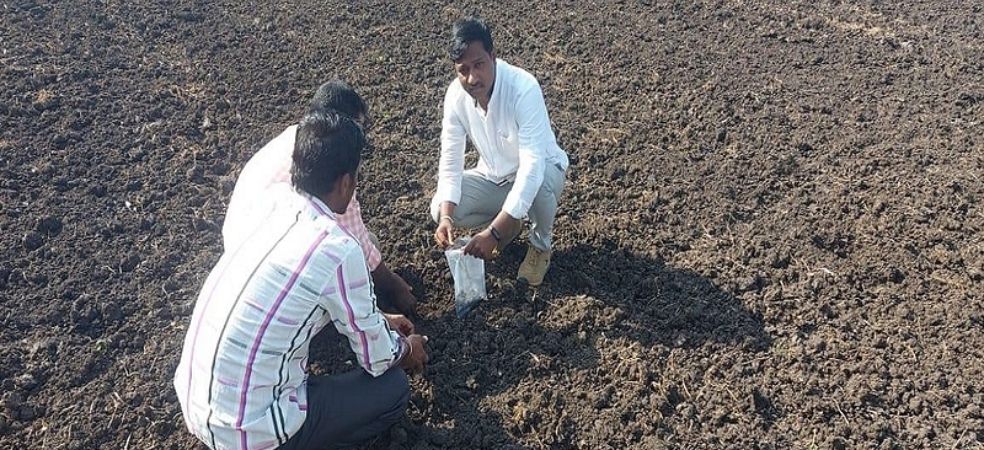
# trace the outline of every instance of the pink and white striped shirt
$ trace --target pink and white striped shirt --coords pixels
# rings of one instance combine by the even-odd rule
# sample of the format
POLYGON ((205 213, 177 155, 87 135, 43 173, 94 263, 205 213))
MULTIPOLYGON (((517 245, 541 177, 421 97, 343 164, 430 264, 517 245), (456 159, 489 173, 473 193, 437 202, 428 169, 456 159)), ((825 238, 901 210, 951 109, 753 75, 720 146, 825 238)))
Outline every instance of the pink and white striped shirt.
MULTIPOLYGON (((258 151, 245 165, 238 178, 228 205, 222 232, 224 246, 227 251, 244 240, 257 224, 256 216, 262 217, 266 211, 257 210, 258 199, 265 190, 278 183, 289 183, 291 166, 297 126, 292 125, 258 151)), ((381 253, 372 241, 361 215, 361 206, 354 194, 345 213, 336 215, 338 224, 358 241, 366 258, 370 271, 374 271, 381 262, 381 253)))
POLYGON ((278 184, 265 193, 268 215, 260 220, 244 244, 229 247, 211 271, 197 299, 173 383, 189 430, 212 449, 264 450, 279 447, 303 425, 307 409, 307 365, 310 339, 330 322, 347 338, 360 366, 375 377, 394 366, 409 348, 404 338, 391 328, 377 307, 371 280, 360 246, 336 221, 336 217, 321 200, 296 192, 287 184, 278 184))

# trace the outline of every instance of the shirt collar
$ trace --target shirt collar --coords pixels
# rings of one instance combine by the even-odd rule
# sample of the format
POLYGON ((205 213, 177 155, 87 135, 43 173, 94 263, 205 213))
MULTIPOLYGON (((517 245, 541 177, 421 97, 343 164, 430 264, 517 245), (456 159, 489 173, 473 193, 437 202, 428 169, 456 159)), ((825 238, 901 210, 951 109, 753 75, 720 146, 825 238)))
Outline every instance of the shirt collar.
POLYGON ((315 211, 319 215, 323 215, 327 216, 332 219, 336 219, 336 214, 322 201, 316 197, 305 192, 300 192, 300 195, 307 201, 307 206, 315 211))

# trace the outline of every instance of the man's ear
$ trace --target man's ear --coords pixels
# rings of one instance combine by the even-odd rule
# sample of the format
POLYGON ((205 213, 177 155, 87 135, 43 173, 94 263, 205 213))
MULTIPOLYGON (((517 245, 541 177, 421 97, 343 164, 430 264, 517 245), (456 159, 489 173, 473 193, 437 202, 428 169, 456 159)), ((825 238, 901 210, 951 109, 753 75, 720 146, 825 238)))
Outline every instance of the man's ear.
POLYGON ((354 191, 355 187, 355 176, 351 173, 345 173, 339 180, 343 183, 340 187, 344 188, 343 192, 347 192, 354 191))
POLYGON ((337 178, 333 183, 332 188, 332 193, 339 194, 346 192, 350 185, 352 181, 351 174, 345 173, 337 178))

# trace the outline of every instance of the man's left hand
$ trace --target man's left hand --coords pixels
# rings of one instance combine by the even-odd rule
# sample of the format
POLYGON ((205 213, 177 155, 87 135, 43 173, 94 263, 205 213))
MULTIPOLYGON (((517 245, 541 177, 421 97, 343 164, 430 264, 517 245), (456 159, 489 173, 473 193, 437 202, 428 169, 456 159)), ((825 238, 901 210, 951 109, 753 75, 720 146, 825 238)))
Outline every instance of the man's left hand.
POLYGON ((390 328, 397 330, 402 336, 409 336, 414 333, 415 329, 414 325, 409 319, 402 315, 396 314, 384 314, 385 319, 386 318, 390 328))
POLYGON ((468 243, 463 249, 464 253, 475 257, 490 260, 496 256, 496 250, 498 242, 488 229, 474 235, 468 243))

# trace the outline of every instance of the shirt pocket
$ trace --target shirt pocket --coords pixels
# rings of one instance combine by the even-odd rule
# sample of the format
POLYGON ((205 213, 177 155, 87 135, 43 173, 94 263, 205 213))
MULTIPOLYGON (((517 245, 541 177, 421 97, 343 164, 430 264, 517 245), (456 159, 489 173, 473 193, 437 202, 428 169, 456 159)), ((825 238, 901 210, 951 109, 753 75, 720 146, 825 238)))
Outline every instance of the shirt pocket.
POLYGON ((518 146, 518 133, 513 130, 502 130, 497 133, 500 146, 504 149, 515 150, 518 146))

